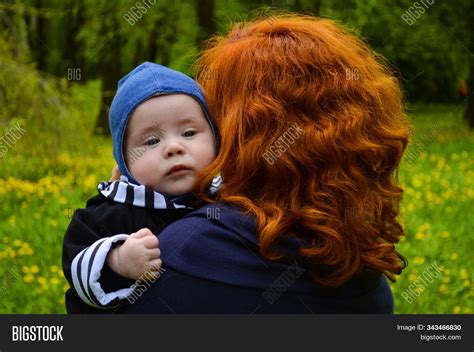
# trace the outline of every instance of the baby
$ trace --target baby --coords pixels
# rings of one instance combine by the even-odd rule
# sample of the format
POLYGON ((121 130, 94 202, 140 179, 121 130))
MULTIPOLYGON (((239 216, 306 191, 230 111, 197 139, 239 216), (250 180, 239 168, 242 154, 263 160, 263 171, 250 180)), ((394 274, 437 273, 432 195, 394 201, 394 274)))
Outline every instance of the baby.
MULTIPOLYGON (((186 75, 157 64, 146 63, 140 65, 119 81, 117 93, 110 108, 109 121, 113 142, 114 156, 122 176, 118 181, 98 185, 99 194, 88 200, 86 208, 77 210, 66 232, 63 247, 63 270, 71 286, 66 295, 66 306, 68 313, 110 312, 110 308, 120 307, 120 301, 132 296, 135 280, 152 277, 159 278, 161 266, 159 244, 156 235, 169 224, 180 219, 197 206, 197 199, 192 193, 197 173, 214 161, 219 145, 219 140, 216 126, 208 112, 203 94, 196 82, 186 75)), ((219 186, 220 178, 216 177, 211 188, 211 192, 219 186)))

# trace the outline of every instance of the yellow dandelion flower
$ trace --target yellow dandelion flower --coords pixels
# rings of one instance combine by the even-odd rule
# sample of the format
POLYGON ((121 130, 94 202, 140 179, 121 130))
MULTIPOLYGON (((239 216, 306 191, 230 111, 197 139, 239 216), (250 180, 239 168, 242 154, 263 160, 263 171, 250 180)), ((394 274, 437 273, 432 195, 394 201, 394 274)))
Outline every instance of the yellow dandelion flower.
POLYGON ((65 197, 60 197, 59 199, 59 203, 63 205, 67 204, 67 198, 65 197))
POLYGON ((461 310, 461 307, 459 306, 455 306, 453 309, 453 313, 455 314, 459 314, 461 310))
POLYGON ((14 258, 18 255, 17 254, 13 249, 9 247, 8 249, 7 247, 7 252, 10 258, 14 258))
POLYGON ((461 268, 460 273, 461 278, 463 279, 467 279, 468 277, 468 273, 466 269, 465 268, 461 268))
POLYGON ((51 278, 50 279, 50 284, 55 285, 59 284, 59 279, 57 277, 53 277, 51 278))
POLYGON ((445 293, 446 295, 449 291, 449 289, 447 285, 443 284, 439 286, 439 292, 444 295, 445 293))
POLYGON ((17 239, 13 241, 13 245, 17 247, 21 247, 22 245, 22 241, 21 241, 17 239))
POLYGON ((47 281, 45 277, 43 276, 39 277, 38 276, 37 280, 39 284, 43 285, 47 284, 47 281))
POLYGON ((89 175, 82 179, 82 185, 84 189, 93 189, 97 184, 97 180, 95 176, 93 175, 89 175))
POLYGON ((26 283, 30 283, 34 281, 34 276, 30 274, 28 274, 23 277, 23 281, 26 283))
POLYGON ((471 283, 470 284, 470 280, 467 279, 463 281, 463 286, 465 287, 469 287, 471 283))
POLYGON ((57 226, 58 228, 58 221, 54 219, 51 219, 50 222, 51 226, 56 228, 57 226))
POLYGON ((419 187, 423 186, 422 185, 422 182, 416 177, 414 177, 412 181, 413 186, 418 188, 419 187))
POLYGON ((69 289, 69 285, 65 284, 63 287, 63 290, 64 292, 68 290, 69 289))
POLYGON ((53 265, 50 267, 50 271, 54 273, 58 272, 59 271, 59 267, 57 265, 53 265))
POLYGON ((422 257, 415 257, 414 259, 414 263, 417 265, 422 265, 425 261, 426 260, 422 257))
POLYGON ((8 221, 11 226, 15 226, 16 224, 16 218, 13 214, 8 220, 8 221))
POLYGON ((414 281, 415 281, 417 277, 418 276, 414 274, 410 274, 409 277, 409 281, 413 282, 414 281))
POLYGON ((2 240, 3 240, 3 243, 8 243, 9 241, 9 237, 5 236, 2 240))
POLYGON ((467 314, 471 314, 471 309, 468 307, 464 307, 463 309, 463 313, 467 314))
POLYGON ((418 227, 418 231, 421 232, 423 232, 431 228, 431 225, 428 223, 424 223, 418 227))
POLYGON ((423 240, 426 236, 424 233, 420 232, 416 234, 415 237, 415 238, 419 240, 423 240))
POLYGON ((444 231, 441 233, 441 237, 444 238, 448 238, 450 235, 448 231, 444 231))
POLYGON ((412 203, 411 203, 407 205, 407 210, 411 212, 415 210, 415 205, 412 203))
POLYGON ((32 265, 30 268, 31 271, 30 272, 34 274, 34 273, 38 273, 39 271, 39 267, 36 265, 32 265))
POLYGON ((450 259, 454 261, 455 261, 457 260, 459 256, 458 253, 455 252, 451 254, 450 259))

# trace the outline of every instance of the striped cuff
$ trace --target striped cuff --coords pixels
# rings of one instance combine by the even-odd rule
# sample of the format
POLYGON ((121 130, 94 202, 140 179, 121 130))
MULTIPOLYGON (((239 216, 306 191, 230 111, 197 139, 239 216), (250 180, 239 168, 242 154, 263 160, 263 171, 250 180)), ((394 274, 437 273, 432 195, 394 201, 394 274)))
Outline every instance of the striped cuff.
POLYGON ((105 238, 99 240, 79 253, 73 260, 71 269, 73 285, 75 290, 83 301, 89 305, 98 308, 111 308, 117 306, 118 301, 126 298, 132 294, 133 290, 130 288, 124 288, 114 292, 105 293, 99 282, 100 276, 108 254, 113 244, 120 241, 124 241, 129 237, 125 233, 105 238))

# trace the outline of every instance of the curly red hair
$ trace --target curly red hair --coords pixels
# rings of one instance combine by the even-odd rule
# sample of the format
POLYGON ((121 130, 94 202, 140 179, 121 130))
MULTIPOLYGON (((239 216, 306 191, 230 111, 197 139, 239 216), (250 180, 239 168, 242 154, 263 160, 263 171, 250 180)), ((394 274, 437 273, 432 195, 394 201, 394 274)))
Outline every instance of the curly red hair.
POLYGON ((204 89, 210 110, 220 129, 222 140, 219 154, 213 163, 202 172, 198 180, 198 193, 204 197, 213 176, 220 172, 224 183, 216 199, 237 206, 256 217, 258 227, 260 251, 263 257, 274 261, 289 256, 281 241, 285 236, 295 237, 302 245, 298 253, 308 264, 311 277, 320 285, 337 287, 366 270, 384 273, 392 280, 407 264, 405 258, 394 249, 404 230, 396 218, 403 190, 396 182, 397 170, 408 141, 410 127, 404 109, 400 87, 385 62, 362 41, 332 21, 308 16, 278 15, 235 26, 227 36, 213 38, 197 63, 197 78, 204 89), (290 140, 281 138, 292 128, 304 131, 290 140), (279 140, 279 153, 274 153, 279 140))

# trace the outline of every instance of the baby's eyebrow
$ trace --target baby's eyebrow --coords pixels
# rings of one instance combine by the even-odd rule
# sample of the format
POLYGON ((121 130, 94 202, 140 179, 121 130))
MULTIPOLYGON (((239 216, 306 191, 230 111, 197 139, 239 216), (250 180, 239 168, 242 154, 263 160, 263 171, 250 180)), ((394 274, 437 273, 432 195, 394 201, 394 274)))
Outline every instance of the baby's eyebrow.
POLYGON ((155 124, 142 129, 141 129, 137 135, 138 136, 142 136, 148 134, 154 133, 158 133, 158 135, 161 135, 163 131, 159 125, 155 124))
POLYGON ((199 121, 196 117, 192 116, 187 116, 185 117, 179 118, 179 122, 180 124, 193 123, 197 123, 199 121))

